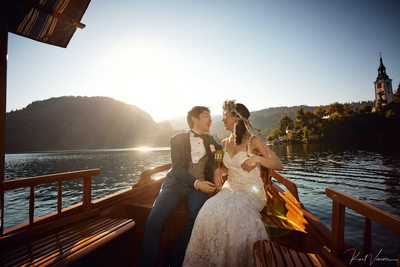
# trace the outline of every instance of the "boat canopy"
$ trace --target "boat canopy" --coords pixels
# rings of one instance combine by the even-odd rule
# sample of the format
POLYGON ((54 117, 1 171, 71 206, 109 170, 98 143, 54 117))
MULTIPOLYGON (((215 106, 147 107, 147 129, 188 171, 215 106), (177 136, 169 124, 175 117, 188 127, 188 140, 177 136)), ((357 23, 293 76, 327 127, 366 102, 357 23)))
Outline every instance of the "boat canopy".
POLYGON ((76 28, 83 28, 86 26, 80 22, 91 0, 13 0, 8 2, 8 31, 37 41, 65 48, 75 32, 76 28))

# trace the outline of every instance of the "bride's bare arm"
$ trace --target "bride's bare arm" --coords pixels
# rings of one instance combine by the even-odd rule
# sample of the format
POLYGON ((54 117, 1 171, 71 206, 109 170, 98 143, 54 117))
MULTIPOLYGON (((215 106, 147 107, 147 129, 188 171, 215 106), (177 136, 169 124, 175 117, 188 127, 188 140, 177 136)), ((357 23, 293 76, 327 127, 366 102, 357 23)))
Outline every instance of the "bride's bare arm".
POLYGON ((251 151, 255 151, 256 156, 249 158, 242 162, 242 168, 248 171, 252 170, 256 167, 258 163, 263 166, 267 168, 278 170, 283 170, 283 165, 281 161, 274 152, 270 150, 266 144, 257 136, 256 136, 251 139, 250 147, 251 151))

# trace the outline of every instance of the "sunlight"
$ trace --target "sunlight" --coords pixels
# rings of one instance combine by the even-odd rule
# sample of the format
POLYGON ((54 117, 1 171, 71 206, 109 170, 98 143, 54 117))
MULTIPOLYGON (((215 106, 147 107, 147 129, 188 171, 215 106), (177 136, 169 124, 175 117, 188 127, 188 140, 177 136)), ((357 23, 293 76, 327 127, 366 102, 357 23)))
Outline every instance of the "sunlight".
POLYGON ((181 60, 180 54, 172 49, 165 46, 156 46, 138 42, 117 46, 102 58, 102 64, 105 64, 99 72, 99 87, 107 87, 109 94, 113 97, 126 103, 135 105, 152 115, 155 120, 170 118, 172 113, 181 114, 182 112, 177 110, 179 107, 174 103, 179 103, 184 101, 184 94, 178 88, 176 81, 179 77, 185 77, 184 71, 185 67, 180 64, 181 60))
POLYGON ((135 148, 134 150, 141 151, 145 152, 155 150, 153 148, 147 147, 137 147, 139 148, 135 148))

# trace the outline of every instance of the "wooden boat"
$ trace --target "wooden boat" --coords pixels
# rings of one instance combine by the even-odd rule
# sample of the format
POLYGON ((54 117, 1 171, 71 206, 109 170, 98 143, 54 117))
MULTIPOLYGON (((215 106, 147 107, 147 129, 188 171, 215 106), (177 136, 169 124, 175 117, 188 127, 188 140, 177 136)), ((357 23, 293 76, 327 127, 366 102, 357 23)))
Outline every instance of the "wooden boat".
MULTIPOLYGON (((146 219, 158 194, 163 178, 155 180, 151 179, 152 175, 168 170, 170 163, 150 170, 146 170, 141 174, 140 181, 131 188, 122 191, 95 201, 91 201, 91 177, 100 173, 98 169, 35 177, 2 182, 4 191, 30 187, 29 212, 29 222, 25 223, 4 231, 0 239, 1 255, 0 266, 41 265, 115 265, 123 265, 136 266, 146 219), (56 212, 34 220, 34 186, 48 183, 58 183, 58 208, 56 212), (64 209, 60 206, 62 202, 62 182, 70 179, 83 179, 83 202, 64 209)), ((296 184, 272 170, 261 169, 261 173, 264 180, 268 196, 268 204, 261 213, 263 221, 271 237, 271 241, 258 241, 253 248, 257 266, 267 266, 266 262, 273 263, 277 266, 348 266, 351 259, 345 258, 343 252, 352 247, 343 242, 344 232, 344 208, 349 207, 367 218, 364 235, 364 253, 368 254, 371 250, 371 220, 377 222, 398 235, 400 234, 400 218, 332 189, 326 189, 327 196, 333 199, 332 232, 311 213, 304 208, 299 199, 296 184), (282 190, 282 184, 287 190, 282 190)), ((180 231, 189 217, 185 204, 181 204, 167 221, 163 234, 159 259, 160 264, 173 245, 180 231)), ((353 261, 352 266, 360 263, 353 261)))
MULTIPOLYGON (((169 170, 170 164, 143 171, 139 182, 132 187, 101 199, 92 201, 91 196, 91 179, 100 173, 99 169, 87 170, 20 179, 9 181, 4 181, 4 144, 7 40, 7 5, 11 1, 1 1, 1 33, 0 64, 1 68, 0 99, 1 108, 0 113, 0 179, 0 266, 43 265, 105 266, 112 265, 133 266, 137 264, 139 250, 146 220, 159 191, 163 179, 151 179, 152 175, 169 170), (29 221, 4 231, 4 192, 22 188, 30 188, 29 207, 29 221), (35 219, 35 187, 40 185, 57 183, 57 211, 35 219), (74 179, 83 179, 82 202, 66 208, 62 207, 62 182, 74 179)), ((361 263, 347 258, 342 253, 351 246, 344 242, 344 228, 345 206, 366 217, 364 236, 364 254, 368 255, 371 250, 371 221, 377 222, 400 236, 400 218, 332 189, 326 189, 327 196, 333 199, 332 232, 301 204, 296 185, 273 170, 260 169, 268 196, 268 204, 261 214, 272 241, 260 240, 254 244, 254 257, 257 266, 308 266, 343 266, 361 263)), ((69 0, 70 5, 77 4, 76 9, 71 9, 68 16, 43 6, 37 1, 13 0, 22 6, 29 5, 24 9, 29 12, 32 8, 56 18, 65 24, 61 32, 68 28, 70 35, 66 40, 50 39, 49 43, 65 47, 77 27, 85 27, 79 22, 90 0, 69 0), (75 14, 77 19, 69 17, 75 14)), ((163 233, 159 261, 161 263, 176 240, 179 232, 188 218, 188 211, 183 203, 174 212, 168 220, 163 233)))

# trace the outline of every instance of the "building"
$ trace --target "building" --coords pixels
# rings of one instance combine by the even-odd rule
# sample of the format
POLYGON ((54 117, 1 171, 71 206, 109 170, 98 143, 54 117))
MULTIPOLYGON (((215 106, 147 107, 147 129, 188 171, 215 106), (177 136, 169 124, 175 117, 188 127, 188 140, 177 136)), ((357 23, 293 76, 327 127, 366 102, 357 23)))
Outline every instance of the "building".
POLYGON ((392 80, 389 77, 386 72, 386 68, 383 64, 382 57, 380 54, 380 64, 378 70, 378 75, 375 82, 374 81, 375 91, 375 96, 374 109, 378 109, 377 108, 388 104, 392 102, 393 102, 392 80))

